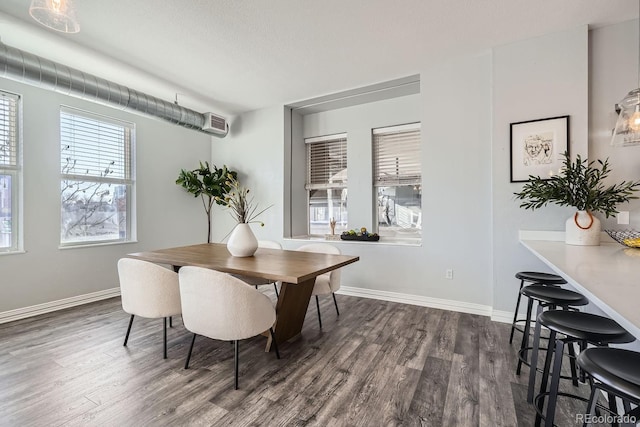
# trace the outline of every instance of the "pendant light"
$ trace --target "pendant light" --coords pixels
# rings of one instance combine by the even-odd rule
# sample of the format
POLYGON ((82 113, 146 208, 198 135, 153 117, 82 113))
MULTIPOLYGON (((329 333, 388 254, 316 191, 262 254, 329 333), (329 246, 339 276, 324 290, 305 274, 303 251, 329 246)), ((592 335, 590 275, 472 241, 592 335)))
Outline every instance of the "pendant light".
POLYGON ((640 144, 640 1, 639 3, 639 39, 638 72, 638 88, 630 91, 624 99, 618 104, 616 104, 616 111, 619 115, 616 124, 611 142, 612 146, 627 146, 640 144))
POLYGON ((75 11, 73 7, 72 0, 32 0, 29 10, 30 15, 39 23, 51 29, 65 33, 75 33, 79 32, 80 28, 75 16, 75 11))

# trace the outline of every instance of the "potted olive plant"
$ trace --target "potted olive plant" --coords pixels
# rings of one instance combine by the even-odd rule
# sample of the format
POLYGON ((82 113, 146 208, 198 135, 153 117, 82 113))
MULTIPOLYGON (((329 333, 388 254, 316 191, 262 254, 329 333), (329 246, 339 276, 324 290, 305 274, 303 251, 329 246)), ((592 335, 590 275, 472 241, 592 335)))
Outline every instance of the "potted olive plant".
POLYGON ((214 165, 210 166, 208 162, 204 163, 200 162, 200 167, 193 170, 188 170, 182 169, 176 182, 195 197, 200 197, 204 207, 207 218, 208 227, 207 238, 207 243, 211 243, 211 230, 212 208, 214 203, 221 205, 226 205, 223 200, 224 195, 230 191, 230 187, 229 176, 236 178, 237 172, 229 170, 225 164, 221 169, 214 165))
POLYGON ((565 151, 563 165, 559 174, 555 175, 548 179, 544 179, 534 176, 530 176, 530 180, 523 186, 522 191, 514 193, 517 200, 522 200, 520 207, 533 210, 540 208, 551 202, 563 206, 575 207, 576 211, 566 222, 566 243, 574 245, 599 245, 601 228, 600 221, 593 214, 599 212, 608 217, 617 213, 616 206, 638 197, 632 195, 640 186, 640 181, 631 182, 625 181, 619 184, 605 186, 604 182, 610 172, 608 159, 588 162, 579 156, 572 162, 569 156, 565 151))

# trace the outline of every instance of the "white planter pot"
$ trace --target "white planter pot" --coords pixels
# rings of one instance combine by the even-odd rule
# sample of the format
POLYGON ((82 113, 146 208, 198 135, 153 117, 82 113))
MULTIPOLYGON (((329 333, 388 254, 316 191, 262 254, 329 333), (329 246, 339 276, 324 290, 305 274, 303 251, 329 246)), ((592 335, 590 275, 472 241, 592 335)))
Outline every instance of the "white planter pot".
POLYGON ((567 218, 566 224, 565 243, 572 245, 593 246, 600 245, 601 225, 600 220, 589 212, 587 211, 578 211, 568 219, 567 218))
POLYGON ((258 242, 250 227, 250 225, 246 223, 238 223, 235 227, 228 239, 227 248, 231 255, 238 257, 246 257, 253 256, 258 247, 258 242))

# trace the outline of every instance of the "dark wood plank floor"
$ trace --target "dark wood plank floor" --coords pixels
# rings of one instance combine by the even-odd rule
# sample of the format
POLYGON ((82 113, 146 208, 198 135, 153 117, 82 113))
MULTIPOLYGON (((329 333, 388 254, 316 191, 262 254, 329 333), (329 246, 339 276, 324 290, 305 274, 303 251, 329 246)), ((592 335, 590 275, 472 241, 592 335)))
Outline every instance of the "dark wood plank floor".
MULTIPOLYGON (((519 378, 515 375, 516 347, 508 345, 508 325, 492 322, 486 317, 354 297, 338 296, 341 314, 337 317, 330 297, 320 298, 324 329, 319 331, 314 303, 310 305, 301 340, 280 346, 282 360, 264 351, 265 338, 257 337, 240 343, 240 390, 233 391, 233 345, 202 338, 197 339, 189 370, 182 369, 191 338, 178 317, 169 331, 168 360, 162 360, 162 319, 136 319, 127 348, 122 346, 128 320, 117 298, 28 319, 0 325, 0 426, 142 426, 207 425, 252 426, 304 425, 327 426, 533 426, 534 411, 526 402, 527 367, 519 378)), ((573 414, 584 409, 582 405, 562 401, 559 408, 558 425, 578 425, 573 414)), ((581 386, 581 393, 587 394, 586 386, 581 386)))

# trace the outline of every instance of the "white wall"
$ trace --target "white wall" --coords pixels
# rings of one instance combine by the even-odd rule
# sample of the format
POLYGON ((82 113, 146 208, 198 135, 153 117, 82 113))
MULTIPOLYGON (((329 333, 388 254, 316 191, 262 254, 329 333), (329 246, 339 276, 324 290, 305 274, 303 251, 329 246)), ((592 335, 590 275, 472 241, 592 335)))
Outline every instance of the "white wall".
MULTIPOLYGON (((608 184, 618 183, 623 180, 632 181, 640 180, 640 145, 629 147, 614 147, 610 146, 611 132, 614 127, 617 117, 613 106, 622 100, 629 91, 638 87, 638 41, 638 21, 634 20, 622 24, 600 28, 590 32, 590 40, 589 129, 589 160, 609 158, 612 171, 608 184)), ((628 204, 620 205, 617 209, 630 212, 630 225, 617 225, 615 218, 603 219, 602 229, 617 228, 622 229, 627 228, 640 229, 640 200, 633 200, 628 204)))
POLYGON ((181 168, 191 169, 197 167, 199 162, 210 159, 210 136, 152 119, 124 112, 0 78, 0 89, 22 95, 23 114, 24 226, 24 246, 26 253, 0 256, 0 312, 16 309, 118 287, 116 263, 119 258, 128 253, 144 250, 206 241, 206 221, 202 204, 176 185, 175 181, 181 168), (137 217, 137 243, 59 250, 60 228, 60 174, 59 111, 61 103, 67 105, 136 123, 137 217))
POLYGON ((565 115, 570 115, 570 151, 572 156, 579 154, 585 157, 587 150, 588 88, 588 33, 587 26, 503 46, 493 49, 493 132, 492 159, 493 163, 492 184, 493 193, 494 287, 493 308, 499 310, 513 310, 518 288, 514 275, 517 271, 530 270, 548 271, 545 267, 518 243, 518 230, 564 230, 564 223, 572 212, 572 208, 561 208, 551 205, 536 211, 524 211, 514 199, 513 193, 521 190, 522 184, 510 182, 510 154, 509 123, 565 115))
MULTIPOLYGON (((306 153, 303 139, 313 137, 342 133, 347 133, 348 197, 348 229, 359 229, 364 226, 369 230, 375 230, 374 222, 373 182, 372 151, 371 129, 418 122, 421 118, 420 95, 411 95, 307 115, 303 117, 303 137, 292 142, 302 148, 297 152, 301 155, 293 161, 306 166, 306 153)), ((306 168, 298 168, 293 180, 306 181, 306 168)), ((306 205, 306 193, 304 189, 299 190, 294 198, 304 200, 306 205)), ((307 228, 307 218, 300 217, 296 220, 307 228)))
MULTIPOLYGON (((482 305, 505 311, 512 310, 517 288, 513 276, 516 271, 545 268, 518 243, 518 229, 562 230, 568 213, 565 209, 551 207, 535 212, 521 210, 512 196, 522 185, 509 183, 509 124, 513 122, 569 114, 571 118, 571 150, 573 154, 587 152, 588 76, 588 32, 586 26, 497 48, 489 52, 436 65, 425 63, 422 69, 420 102, 423 146, 423 243, 421 247, 409 247, 348 243, 338 243, 344 252, 360 256, 362 260, 344 270, 343 283, 349 286, 396 292, 482 305), (447 268, 454 269, 454 281, 443 279, 447 268)), ((349 131, 345 127, 327 128, 328 124, 340 122, 324 112, 320 121, 310 115, 305 126, 306 135, 349 131), (318 132, 309 132, 310 126, 318 126, 318 132)), ((265 135, 269 129, 281 131, 275 124, 253 121, 259 128, 254 133, 265 135)), ((365 212, 360 222, 372 217, 369 212, 365 212)), ((260 181, 261 172, 256 170, 255 181, 260 181)), ((293 248, 303 242, 286 243, 293 248)), ((265 117, 264 111, 250 115, 265 117)))
MULTIPOLYGON (((265 223, 263 228, 258 224, 252 224, 252 228, 258 239, 282 241, 283 232, 284 178, 284 152, 285 140, 284 135, 285 109, 281 106, 261 110, 245 114, 234 121, 232 132, 223 140, 212 140, 211 161, 218 165, 226 164, 229 168, 238 172, 240 182, 250 189, 256 203, 262 208, 273 205, 257 219, 265 223)), ((212 242, 221 242, 234 227, 235 223, 226 209, 215 205, 212 242)))
MULTIPOLYGON (((466 302, 512 311, 517 289, 513 275, 516 271, 546 268, 518 244, 518 229, 561 230, 571 209, 549 206, 534 212, 521 210, 512 196, 522 185, 509 183, 509 122, 570 114, 572 153, 587 153, 587 121, 589 117, 589 153, 591 158, 610 157, 615 180, 640 178, 640 147, 610 148, 607 143, 613 123, 612 106, 637 85, 637 20, 589 32, 583 27, 516 43, 434 66, 426 59, 420 70, 406 70, 421 73, 420 115, 423 143, 423 243, 421 247, 339 242, 342 252, 361 256, 361 261, 344 269, 343 283, 350 286, 466 302), (454 280, 444 280, 444 270, 454 269, 454 280)), ((23 94, 25 121, 25 254, 0 256, 0 312, 118 286, 114 262, 123 254, 139 250, 206 241, 206 223, 201 204, 174 184, 179 169, 196 167, 198 160, 210 159, 238 170, 262 207, 274 204, 262 217, 266 227, 253 226, 258 238, 281 241, 290 249, 305 243, 298 240, 285 240, 285 182, 290 178, 286 158, 290 153, 285 136, 289 125, 283 105, 245 114, 233 122, 232 134, 221 140, 146 118, 125 113, 0 79, 0 88, 23 94), (138 244, 66 250, 58 250, 59 229, 57 113, 61 102, 138 123, 138 244)), ((213 241, 220 241, 233 227, 233 221, 222 208, 214 208, 213 241)), ((640 229, 640 200, 630 204, 631 226, 640 229)), ((301 137, 302 127, 293 130, 301 137)))
POLYGON ((437 297, 491 306, 492 257, 491 188, 491 54, 487 52, 471 57, 461 58, 443 65, 424 69, 421 74, 423 158, 423 244, 426 248, 418 262, 424 266, 426 274, 422 280, 437 290, 437 297), (454 281, 443 279, 447 267, 454 270, 454 281))
MULTIPOLYGON (((422 95, 387 101, 393 105, 408 101, 422 123, 423 145, 423 246, 396 246, 381 244, 336 242, 344 253, 360 256, 362 260, 344 269, 342 279, 343 285, 458 301, 487 306, 491 304, 491 248, 490 95, 490 55, 484 54, 429 68, 426 64, 421 79, 422 95), (463 99, 466 113, 463 127, 457 114, 461 105, 463 99), (444 276, 446 268, 454 268, 454 280, 445 280, 444 276)), ((228 137, 230 144, 213 143, 212 158, 215 162, 224 162, 248 175, 248 182, 263 203, 283 204, 282 186, 284 179, 273 172, 287 176, 289 166, 283 164, 283 110, 275 107, 246 114, 241 117, 242 128, 228 137), (268 168, 258 167, 258 161, 271 164, 268 168)), ((336 116, 340 110, 321 115, 325 119, 330 116, 332 121, 320 120, 321 116, 309 117, 305 131, 307 135, 348 131, 349 139, 370 138, 370 127, 365 138, 361 130, 354 131, 343 127, 349 125, 336 116)), ((259 238, 266 237, 283 242, 282 228, 268 220, 264 230, 254 229, 259 238)), ((352 224, 371 221, 371 212, 349 212, 352 224)), ((284 247, 293 249, 307 242, 298 240, 285 240, 284 247)), ((371 179, 362 179, 367 192, 364 197, 371 197, 371 179)), ((353 158, 357 162, 357 152, 349 152, 351 187, 353 158)), ((343 110, 363 119, 363 113, 350 108, 343 110)), ((371 171, 369 161, 362 168, 371 171)), ((394 120, 376 125, 395 124, 394 120)), ((350 190, 350 201, 356 196, 350 190)), ((373 104, 361 108, 373 108, 373 104)))

